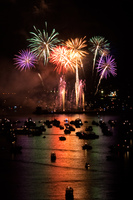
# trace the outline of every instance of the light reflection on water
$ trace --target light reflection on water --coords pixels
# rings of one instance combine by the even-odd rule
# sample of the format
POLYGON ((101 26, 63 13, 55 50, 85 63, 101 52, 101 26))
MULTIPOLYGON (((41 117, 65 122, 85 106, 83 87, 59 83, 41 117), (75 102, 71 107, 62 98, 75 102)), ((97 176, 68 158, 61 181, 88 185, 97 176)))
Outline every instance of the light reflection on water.
MULTIPOLYGON (((60 141, 58 136, 64 135, 64 131, 56 127, 48 128, 44 134, 47 137, 39 136, 30 137, 21 135, 17 136, 17 144, 23 147, 22 154, 16 155, 12 161, 9 162, 14 175, 10 175, 11 179, 9 185, 14 181, 14 186, 11 186, 12 192, 12 198, 15 200, 29 200, 33 199, 36 200, 40 199, 47 200, 65 200, 65 190, 67 186, 71 186, 74 190, 74 200, 107 200, 113 200, 117 199, 117 188, 118 184, 116 180, 118 167, 117 162, 111 162, 106 160, 106 156, 109 155, 109 146, 115 143, 117 134, 117 128, 112 128, 113 136, 107 137, 102 134, 100 127, 93 126, 93 131, 99 135, 99 139, 85 141, 78 138, 75 134, 76 131, 85 130, 85 126, 91 125, 92 120, 99 121, 98 115, 90 115, 82 114, 80 115, 60 115, 32 116, 32 119, 36 121, 37 125, 39 125, 38 121, 47 119, 51 120, 55 118, 63 124, 66 117, 69 121, 74 120, 79 117, 84 124, 82 127, 77 129, 69 135, 65 135, 66 139, 65 141, 60 141), (87 151, 82 150, 82 146, 86 142, 92 146, 92 150, 87 151), (53 151, 56 153, 57 158, 55 162, 51 162, 50 156, 53 151), (85 168, 85 162, 89 162, 91 166, 87 171, 85 168), (84 123, 87 119, 88 123, 84 123)), ((109 116, 105 115, 100 117, 107 123, 109 119, 118 119, 118 116, 109 116)), ((26 118, 19 117, 19 119, 24 121, 26 118)), ((126 159, 130 155, 126 154, 126 159)))

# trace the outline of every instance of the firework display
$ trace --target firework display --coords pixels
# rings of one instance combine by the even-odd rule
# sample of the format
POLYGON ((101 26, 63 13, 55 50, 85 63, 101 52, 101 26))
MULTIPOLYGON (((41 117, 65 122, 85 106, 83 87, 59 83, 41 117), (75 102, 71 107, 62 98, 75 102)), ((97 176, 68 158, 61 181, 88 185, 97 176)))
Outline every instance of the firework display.
POLYGON ((82 49, 85 48, 87 46, 86 42, 85 37, 80 39, 78 38, 73 39, 75 40, 71 39, 66 41, 65 44, 71 51, 74 55, 75 60, 76 64, 75 66, 76 70, 76 78, 75 87, 76 103, 76 107, 78 107, 79 99, 79 78, 78 69, 79 65, 78 63, 82 64, 79 66, 83 67, 82 59, 86 56, 87 52, 84 50, 82 49))
POLYGON ((65 73, 68 71, 66 70, 70 70, 74 71, 75 70, 74 66, 75 68, 75 58, 73 52, 72 52, 64 46, 58 46, 54 48, 50 55, 50 62, 56 65, 55 70, 57 70, 58 73, 65 73))
POLYGON ((97 55, 99 52, 102 56, 103 52, 104 51, 110 50, 109 49, 109 43, 107 43, 108 41, 104 39, 106 38, 99 36, 95 36, 91 38, 90 41, 91 46, 90 50, 94 53, 93 64, 92 74, 94 71, 94 69, 97 55))
MULTIPOLYGON (((56 99, 60 104, 60 108, 62 107, 63 111, 65 111, 65 106, 67 102, 67 98, 68 89, 67 84, 65 80, 65 74, 68 74, 70 71, 76 74, 75 89, 75 96, 71 97, 75 103, 76 109, 82 106, 83 112, 85 109, 85 80, 79 80, 79 67, 83 68, 83 59, 90 53, 85 50, 86 46, 87 48, 87 43, 86 36, 82 38, 69 39, 61 44, 62 40, 58 39, 59 34, 54 28, 49 36, 47 29, 47 22, 45 22, 45 28, 42 32, 34 26, 35 32, 29 32, 33 36, 28 39, 30 49, 23 50, 19 51, 19 55, 15 55, 14 61, 15 67, 21 71, 34 68, 38 68, 41 62, 42 66, 43 66, 49 62, 53 64, 54 68, 59 74, 64 74, 60 78, 58 86, 59 92, 59 102, 57 96, 56 99), (35 64, 38 63, 38 65, 35 64)), ((94 81, 92 84, 95 89, 96 86, 95 96, 98 92, 99 86, 103 78, 107 79, 110 75, 115 76, 117 75, 116 68, 116 63, 114 58, 110 54, 110 45, 104 37, 100 36, 93 36, 89 41, 89 49, 93 55, 93 61, 91 69, 93 80, 94 81)), ((38 76, 41 81, 43 88, 45 88, 41 71, 40 72, 40 68, 37 73, 38 76)), ((72 90, 74 92, 74 84, 72 90)), ((70 105, 70 98, 68 101, 70 105)))
POLYGON ((20 70, 21 71, 33 68, 35 68, 35 64, 37 60, 36 61, 36 56, 28 49, 24 50, 19 51, 19 55, 15 55, 14 61, 15 61, 16 68, 20 70))
POLYGON ((98 71, 100 76, 96 91, 95 95, 98 91, 98 88, 101 82, 101 81, 104 77, 106 80, 108 75, 109 77, 111 73, 114 77, 115 76, 117 75, 116 70, 116 63, 114 58, 111 57, 113 56, 107 55, 104 60, 103 58, 99 67, 98 65, 98 71))
POLYGON ((85 38, 87 37, 85 37, 80 39, 79 38, 71 39, 69 39, 64 43, 69 50, 70 48, 71 54, 72 54, 74 59, 75 59, 75 67, 78 71, 78 67, 83 67, 83 65, 82 61, 83 57, 85 57, 88 53, 87 51, 83 50, 87 45, 86 42, 85 38))
POLYGON ((98 72, 100 72, 100 78, 102 75, 102 78, 106 78, 106 80, 108 75, 109 77, 111 73, 113 76, 116 76, 116 63, 114 58, 111 57, 113 56, 107 55, 107 57, 101 61, 100 68, 99 67, 98 72), (104 74, 103 72, 104 70, 104 74))
POLYGON ((42 32, 34 26, 35 32, 30 32, 30 33, 33 37, 27 40, 30 42, 29 47, 30 47, 32 52, 35 54, 38 59, 39 59, 43 58, 44 62, 44 64, 48 63, 49 58, 50 54, 50 53, 56 45, 56 44, 60 42, 60 40, 56 37, 60 34, 57 32, 55 32, 55 29, 53 29, 51 35, 50 33, 50 37, 47 30, 47 22, 45 22, 45 28, 42 32))

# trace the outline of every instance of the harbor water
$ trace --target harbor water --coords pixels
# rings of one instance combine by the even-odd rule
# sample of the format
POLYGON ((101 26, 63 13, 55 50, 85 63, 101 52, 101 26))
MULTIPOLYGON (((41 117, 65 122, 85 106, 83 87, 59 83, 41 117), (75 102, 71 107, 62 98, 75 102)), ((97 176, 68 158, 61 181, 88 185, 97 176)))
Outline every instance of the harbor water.
POLYGON ((17 145, 22 146, 22 154, 12 154, 10 158, 1 158, 0 173, 1 195, 4 199, 23 200, 65 200, 65 192, 67 187, 69 186, 73 188, 74 200, 114 200, 129 197, 132 193, 131 185, 133 180, 132 165, 129 158, 129 152, 126 152, 121 159, 109 160, 106 158, 111 156, 110 148, 109 147, 117 143, 120 133, 118 133, 120 117, 116 115, 80 114, 73 114, 69 115, 63 114, 54 115, 42 115, 38 116, 34 115, 28 116, 16 116, 12 117, 12 120, 20 120, 20 127, 29 116, 39 127, 44 121, 56 119, 60 121, 61 125, 64 125, 64 120, 68 119, 69 122, 78 118, 82 119, 83 125, 79 128, 77 128, 69 134, 64 134, 64 130, 59 129, 59 127, 53 126, 51 129, 46 127, 46 131, 42 135, 30 137, 27 135, 17 135, 17 145), (99 138, 90 140, 83 140, 76 136, 76 132, 82 130, 91 125, 94 132, 99 135, 99 138), (107 136, 103 134, 100 127, 92 124, 93 119, 98 123, 101 118, 109 127, 113 135, 107 136), (86 142, 93 147, 91 150, 83 150, 82 147, 86 142), (108 123, 109 120, 116 120, 118 124, 114 127, 111 127, 108 123), (53 163, 51 160, 51 154, 53 151, 56 155, 56 159, 53 163), (62 141, 58 139, 61 136, 65 136, 66 140, 62 141), (86 170, 85 163, 89 163, 90 167, 86 170))

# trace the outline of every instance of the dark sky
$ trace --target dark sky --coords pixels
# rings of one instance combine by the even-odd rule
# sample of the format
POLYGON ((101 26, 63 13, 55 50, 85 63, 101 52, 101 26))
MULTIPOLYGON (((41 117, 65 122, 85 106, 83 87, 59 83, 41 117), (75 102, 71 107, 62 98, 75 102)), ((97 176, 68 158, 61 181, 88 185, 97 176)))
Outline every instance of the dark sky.
POLYGON ((1 0, 0 12, 1 14, 0 20, 1 30, 1 34, 2 46, 1 51, 5 54, 11 55, 13 51, 20 49, 21 47, 25 47, 26 42, 26 38, 29 37, 29 31, 33 31, 33 24, 40 29, 44 28, 44 22, 47 21, 48 23, 48 28, 52 30, 54 27, 58 31, 63 39, 67 39, 71 37, 78 37, 86 35, 88 40, 93 36, 98 35, 102 35, 111 43, 117 54, 119 54, 118 50, 122 47, 125 52, 128 50, 124 48, 129 45, 133 31, 132 30, 133 15, 132 10, 132 2, 128 0, 124 1, 119 1, 114 0, 102 3, 102 1, 97 2, 93 1, 61 0, 53 0, 49 1, 39 0, 1 0))
MULTIPOLYGON (((118 80, 122 85, 126 85, 132 81, 132 41, 133 31, 132 27, 133 21, 133 11, 132 13, 133 4, 131 0, 125 0, 121 1, 117 0, 107 1, 89 1, 84 0, 80 1, 74 0, 10 0, 1 0, 0 9, 0 18, 1 36, 0 53, 2 61, 7 58, 12 59, 16 53, 17 54, 20 49, 26 49, 28 43, 26 39, 30 37, 29 32, 33 30, 33 25, 34 25, 41 30, 44 28, 44 22, 47 21, 48 23, 48 30, 51 32, 54 27, 59 34, 60 34, 60 38, 65 40, 69 38, 82 37, 86 36, 88 42, 92 36, 100 35, 106 38, 110 43, 111 49, 111 53, 115 58, 117 63, 118 69, 118 80)), ((1 72, 1 74, 3 70, 1 63, 1 72)))

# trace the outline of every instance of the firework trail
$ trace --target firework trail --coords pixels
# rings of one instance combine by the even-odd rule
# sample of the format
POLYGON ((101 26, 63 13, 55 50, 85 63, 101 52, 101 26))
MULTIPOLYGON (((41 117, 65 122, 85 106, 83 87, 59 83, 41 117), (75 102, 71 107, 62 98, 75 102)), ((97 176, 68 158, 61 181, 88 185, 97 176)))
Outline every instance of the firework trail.
POLYGON ((100 53, 102 53, 100 58, 99 61, 97 71, 99 69, 101 62, 103 58, 103 57, 107 56, 109 54, 109 50, 107 51, 108 50, 104 50, 100 53))
POLYGON ((41 81, 43 88, 44 86, 44 85, 42 77, 40 73, 38 73, 38 75, 41 81))
POLYGON ((71 39, 70 40, 68 39, 65 43, 65 44, 71 51, 74 55, 75 60, 76 76, 75 88, 76 102, 76 107, 78 107, 79 97, 79 77, 78 70, 79 64, 80 62, 80 66, 83 67, 82 59, 86 56, 87 52, 84 50, 82 49, 85 48, 87 46, 86 42, 85 37, 80 39, 78 38, 73 39, 75 40, 71 39))
POLYGON ((92 73, 93 75, 94 71, 95 65, 97 54, 100 53, 102 54, 103 49, 106 50, 110 49, 109 48, 109 43, 106 42, 108 41, 104 39, 106 38, 99 36, 95 36, 90 39, 90 44, 93 46, 89 49, 93 52, 94 52, 93 64, 92 73))
POLYGON ((47 30, 47 22, 45 22, 45 28, 42 32, 34 26, 34 28, 35 32, 30 32, 30 33, 33 37, 27 40, 30 42, 29 47, 30 47, 32 52, 35 54, 38 59, 39 59, 43 58, 44 62, 44 64, 47 64, 49 59, 50 53, 56 45, 56 44, 60 42, 60 40, 56 37, 60 34, 57 32, 55 32, 55 29, 53 29, 51 35, 50 33, 50 37, 47 30))
POLYGON ((95 94, 96 95, 98 91, 98 88, 100 84, 102 79, 105 78, 106 80, 108 75, 109 77, 111 73, 114 77, 115 76, 117 75, 116 70, 116 65, 114 57, 113 59, 112 56, 108 55, 105 57, 106 58, 102 60, 99 68, 98 69, 99 74, 100 72, 100 77, 97 87, 95 94))
POLYGON ((85 85, 85 81, 80 80, 79 83, 79 94, 80 106, 82 106, 84 112, 85 108, 84 106, 85 104, 85 98, 84 91, 85 85))
POLYGON ((65 111, 65 93, 66 83, 64 77, 62 77, 64 76, 60 77, 59 91, 60 97, 60 106, 63 105, 63 111, 65 111))
POLYGON ((15 55, 14 62, 15 60, 14 64, 17 66, 15 67, 21 71, 33 68, 35 68, 36 61, 37 63, 36 56, 28 49, 24 50, 20 50, 19 52, 19 55, 15 55))

